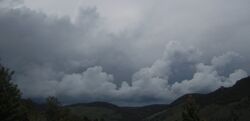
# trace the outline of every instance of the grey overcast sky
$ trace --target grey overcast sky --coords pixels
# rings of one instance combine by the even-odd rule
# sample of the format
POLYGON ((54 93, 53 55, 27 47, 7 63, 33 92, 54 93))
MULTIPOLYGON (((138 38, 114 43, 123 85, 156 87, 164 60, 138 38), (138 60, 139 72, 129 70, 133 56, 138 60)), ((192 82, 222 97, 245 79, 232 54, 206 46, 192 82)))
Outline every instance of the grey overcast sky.
POLYGON ((0 0, 0 53, 1 63, 15 71, 13 80, 19 87, 23 93, 23 98, 43 99, 49 96, 57 96, 64 104, 95 101, 106 101, 120 105, 136 106, 157 103, 169 103, 180 96, 187 93, 205 93, 210 92, 222 86, 231 86, 238 80, 250 74, 250 11, 250 0, 244 0, 123 0, 0 0))

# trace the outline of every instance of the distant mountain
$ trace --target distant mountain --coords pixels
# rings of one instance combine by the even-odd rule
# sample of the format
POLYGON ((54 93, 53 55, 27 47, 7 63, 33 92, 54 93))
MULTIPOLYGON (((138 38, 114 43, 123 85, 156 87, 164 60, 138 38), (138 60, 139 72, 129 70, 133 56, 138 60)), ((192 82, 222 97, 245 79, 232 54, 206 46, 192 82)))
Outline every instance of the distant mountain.
POLYGON ((161 112, 159 112, 145 119, 146 120, 154 121, 161 120, 171 121, 174 120, 180 120, 182 109, 183 104, 186 102, 188 96, 192 95, 192 96, 195 100, 197 104, 199 104, 201 110, 200 112, 202 116, 206 119, 210 121, 226 121, 231 120, 230 117, 233 117, 232 113, 238 116, 239 118, 240 116, 239 121, 250 121, 249 117, 250 115, 250 77, 247 77, 242 79, 238 81, 237 82, 234 86, 226 88, 227 87, 222 87, 218 89, 213 92, 206 94, 196 94, 198 93, 191 94, 187 94, 179 98, 169 105, 169 107, 165 110, 161 112))
POLYGON ((81 103, 69 105, 68 107, 77 107, 81 106, 88 107, 99 107, 106 108, 110 108, 114 109, 119 108, 119 107, 113 104, 105 102, 92 102, 90 103, 81 103))
POLYGON ((152 105, 141 107, 120 107, 110 103, 102 102, 94 102, 92 103, 84 103, 76 104, 68 106, 74 113, 79 115, 80 116, 86 116, 90 118, 91 119, 97 119, 95 118, 101 119, 101 118, 106 120, 109 121, 140 121, 144 118, 158 112, 165 110, 168 106, 169 105, 152 105))
POLYGON ((178 105, 180 103, 184 102, 186 99, 188 95, 191 95, 197 100, 195 101, 201 105, 207 105, 212 103, 221 104, 226 104, 231 102, 238 101, 243 98, 249 96, 250 96, 250 77, 246 77, 248 78, 244 78, 236 82, 236 83, 234 86, 226 88, 227 87, 221 87, 213 92, 207 94, 187 94, 177 99, 177 100, 170 104, 172 106, 178 105))
MULTIPOLYGON (((104 102, 81 103, 65 106, 63 107, 70 109, 71 112, 79 117, 87 117, 93 120, 96 119, 103 119, 106 121, 181 121, 181 114, 183 110, 183 106, 185 103, 188 96, 191 95, 195 99, 197 103, 200 107, 200 115, 207 121, 230 121, 233 116, 238 116, 239 120, 237 121, 250 121, 248 117, 250 116, 250 77, 248 77, 238 81, 234 86, 225 88, 226 87, 221 87, 213 92, 206 94, 196 94, 198 93, 191 94, 187 94, 179 98, 168 105, 166 104, 162 104, 152 105, 140 107, 121 107, 110 103, 104 102)), ((43 118, 43 116, 40 116, 38 112, 43 112, 46 106, 42 104, 36 104, 29 100, 24 100, 25 103, 32 107, 35 113, 36 117, 43 118)))

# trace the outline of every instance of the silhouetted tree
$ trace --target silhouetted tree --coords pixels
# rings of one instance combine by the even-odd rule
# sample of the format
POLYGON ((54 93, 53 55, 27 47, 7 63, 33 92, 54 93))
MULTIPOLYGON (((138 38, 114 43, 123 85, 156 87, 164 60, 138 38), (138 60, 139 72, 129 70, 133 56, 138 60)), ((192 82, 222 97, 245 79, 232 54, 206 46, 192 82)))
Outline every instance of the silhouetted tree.
POLYGON ((34 102, 30 99, 26 99, 24 100, 23 101, 23 105, 25 108, 24 107, 25 114, 27 118, 27 121, 44 121, 46 120, 42 112, 36 108, 36 103, 34 102))
POLYGON ((47 104, 46 113, 45 111, 47 121, 80 121, 80 117, 76 115, 73 114, 67 107, 63 107, 60 102, 56 97, 49 97, 45 100, 47 100, 46 106, 47 104))
POLYGON ((11 82, 11 78, 14 72, 0 65, 0 121, 21 121, 25 120, 25 118, 23 114, 22 107, 21 98, 21 94, 19 90, 16 85, 11 82))
POLYGON ((48 121, 59 121, 60 119, 60 112, 61 104, 58 100, 57 98, 53 97, 48 97, 46 100, 46 107, 47 105, 46 110, 46 117, 48 121))
POLYGON ((202 121, 199 116, 198 113, 199 112, 197 104, 196 104, 194 99, 191 95, 189 96, 188 97, 187 102, 184 106, 184 110, 182 114, 183 121, 202 121))

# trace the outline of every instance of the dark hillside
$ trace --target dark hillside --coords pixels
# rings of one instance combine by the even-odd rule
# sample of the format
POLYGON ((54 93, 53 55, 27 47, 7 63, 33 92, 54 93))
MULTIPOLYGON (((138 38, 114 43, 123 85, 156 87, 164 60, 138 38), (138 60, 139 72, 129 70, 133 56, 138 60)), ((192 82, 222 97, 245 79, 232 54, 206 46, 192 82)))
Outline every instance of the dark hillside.
POLYGON ((164 120, 168 121, 177 120, 181 120, 181 115, 183 108, 182 108, 185 103, 190 95, 193 97, 200 108, 200 115, 205 119, 209 121, 227 121, 231 120, 236 117, 241 121, 247 121, 249 120, 250 110, 250 77, 248 77, 240 80, 233 86, 228 88, 222 87, 218 89, 213 92, 206 94, 196 94, 198 93, 191 94, 187 94, 179 98, 175 101, 169 105, 169 107, 165 110, 161 112, 159 112, 145 119, 145 120, 150 121, 159 121, 164 120))
POLYGON ((246 77, 236 82, 236 83, 234 86, 226 88, 224 87, 222 87, 218 89, 213 92, 206 94, 196 94, 198 93, 191 94, 187 94, 181 97, 172 103, 171 102, 171 106, 174 106, 179 104, 185 101, 188 95, 192 95, 200 105, 206 105, 214 103, 219 104, 226 104, 232 102, 237 101, 245 97, 250 96, 250 77, 246 77))

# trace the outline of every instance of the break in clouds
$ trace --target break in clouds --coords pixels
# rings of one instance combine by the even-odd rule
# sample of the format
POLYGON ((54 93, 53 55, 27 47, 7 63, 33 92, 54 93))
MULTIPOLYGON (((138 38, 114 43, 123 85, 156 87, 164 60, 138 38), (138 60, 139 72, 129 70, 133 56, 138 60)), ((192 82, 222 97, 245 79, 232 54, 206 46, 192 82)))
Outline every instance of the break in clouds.
POLYGON ((105 23, 105 17, 99 14, 98 7, 82 7, 78 9, 77 16, 73 19, 68 16, 59 16, 48 15, 40 11, 36 11, 22 5, 22 1, 11 0, 11 2, 6 0, 0 0, 0 53, 1 63, 15 71, 14 81, 19 87, 23 93, 23 97, 28 97, 36 99, 40 99, 50 96, 56 96, 64 103, 70 103, 96 101, 108 101, 116 104, 125 105, 142 105, 156 103, 169 103, 180 96, 187 93, 206 93, 214 90, 222 86, 226 87, 231 86, 238 80, 247 76, 250 71, 249 66, 250 59, 249 52, 250 38, 249 34, 250 30, 250 2, 246 0, 235 1, 231 0, 213 0, 201 1, 197 0, 183 1, 179 0, 171 1, 158 0, 150 3, 144 3, 146 7, 144 11, 140 14, 138 21, 131 26, 124 27, 120 30, 110 32, 110 28, 120 23, 105 23))

